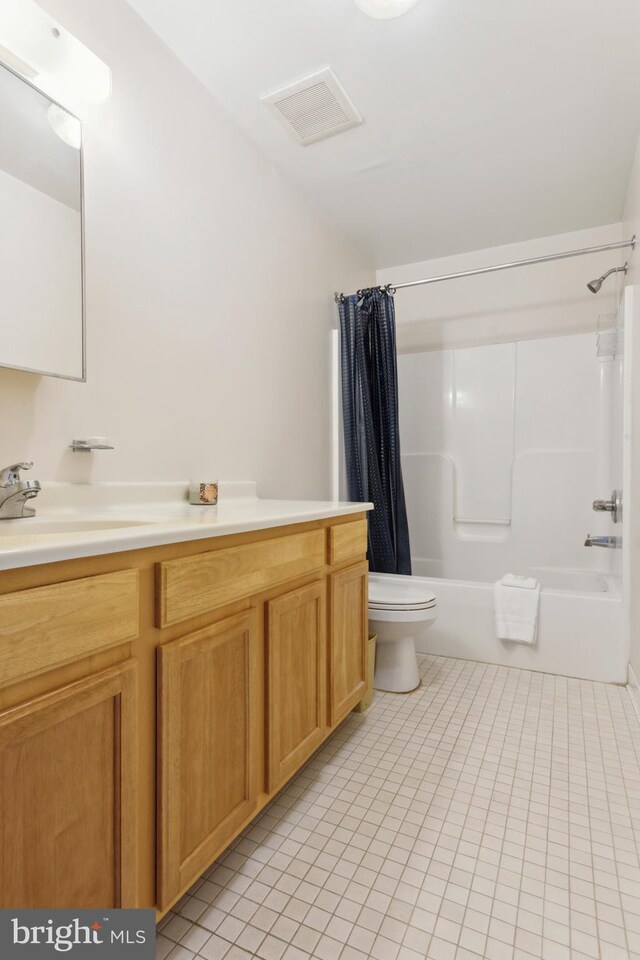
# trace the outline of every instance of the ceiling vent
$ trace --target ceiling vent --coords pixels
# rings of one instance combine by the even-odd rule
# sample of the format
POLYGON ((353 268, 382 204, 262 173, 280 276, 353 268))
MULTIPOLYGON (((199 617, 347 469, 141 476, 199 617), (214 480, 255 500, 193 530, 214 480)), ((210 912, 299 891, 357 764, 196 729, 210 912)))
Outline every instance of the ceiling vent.
POLYGON ((326 68, 261 98, 262 102, 275 114, 298 143, 305 146, 349 129, 363 123, 362 118, 331 69, 326 68))

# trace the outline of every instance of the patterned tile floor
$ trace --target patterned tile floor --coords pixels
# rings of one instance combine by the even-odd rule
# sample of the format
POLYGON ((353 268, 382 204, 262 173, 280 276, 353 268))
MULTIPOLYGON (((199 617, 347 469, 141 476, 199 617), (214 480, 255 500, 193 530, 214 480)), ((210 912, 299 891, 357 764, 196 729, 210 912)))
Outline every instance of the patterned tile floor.
POLYGON ((625 688, 452 659, 425 657, 421 659, 422 686, 411 695, 378 695, 367 714, 353 714, 333 737, 162 922, 158 940, 158 960, 247 960, 254 957, 263 960, 480 960, 592 960, 640 960, 640 726, 625 688))

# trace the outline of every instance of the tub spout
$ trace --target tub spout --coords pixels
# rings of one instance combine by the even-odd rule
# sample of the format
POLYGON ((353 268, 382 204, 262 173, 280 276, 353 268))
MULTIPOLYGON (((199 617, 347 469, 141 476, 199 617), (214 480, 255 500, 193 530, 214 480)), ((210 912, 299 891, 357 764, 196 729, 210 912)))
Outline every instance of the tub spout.
POLYGON ((622 546, 622 538, 615 536, 592 536, 590 533, 585 540, 584 546, 588 547, 597 546, 595 547, 618 548, 622 546))

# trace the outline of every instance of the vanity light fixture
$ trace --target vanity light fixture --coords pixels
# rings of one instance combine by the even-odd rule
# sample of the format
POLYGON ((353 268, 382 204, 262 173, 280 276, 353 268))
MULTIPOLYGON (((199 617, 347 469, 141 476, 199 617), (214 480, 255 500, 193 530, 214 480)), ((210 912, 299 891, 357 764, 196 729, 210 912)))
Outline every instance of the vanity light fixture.
POLYGON ((111 71, 109 67, 43 10, 34 0, 0 0, 0 60, 76 117, 83 119, 92 108, 105 102, 111 96, 111 71))
POLYGON ((82 125, 79 119, 71 114, 55 103, 51 103, 47 111, 47 118, 50 126, 63 142, 76 150, 80 150, 82 142, 82 125))
POLYGON ((419 0, 354 0, 355 3, 362 12, 371 17, 377 19, 389 19, 398 17, 409 11, 419 0))

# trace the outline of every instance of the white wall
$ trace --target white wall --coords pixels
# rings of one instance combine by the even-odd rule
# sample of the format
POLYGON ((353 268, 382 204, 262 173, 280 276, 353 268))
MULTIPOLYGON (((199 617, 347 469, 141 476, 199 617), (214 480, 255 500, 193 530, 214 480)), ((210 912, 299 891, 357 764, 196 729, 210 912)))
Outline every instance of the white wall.
POLYGON ((374 276, 357 252, 312 209, 295 186, 276 170, 123 0, 46 0, 42 5, 110 65, 113 71, 113 96, 85 125, 85 148, 88 382, 84 385, 0 369, 0 464, 28 457, 36 462, 33 474, 40 479, 175 479, 205 473, 229 479, 256 478, 261 495, 313 497, 330 494, 330 328, 336 323, 332 291, 370 284, 374 276), (106 434, 116 447, 115 451, 75 456, 66 449, 72 438, 106 434))
MULTIPOLYGON (((629 587, 630 617, 630 660, 636 674, 640 677, 640 511, 637 506, 640 502, 640 253, 638 247, 629 257, 629 271, 626 278, 627 284, 633 288, 626 302, 631 308, 625 312, 626 342, 632 347, 624 361, 629 375, 626 394, 628 413, 626 442, 630 460, 627 473, 630 488, 624 492, 627 508, 625 514, 625 535, 629 541, 630 568, 629 587)), ((623 230, 630 235, 634 233, 640 238, 640 143, 639 139, 628 190, 623 220, 623 230)))
MULTIPOLYGON (((587 282, 611 267, 624 262, 627 250, 596 254, 473 277, 399 290, 396 296, 399 352, 406 352, 443 347, 457 347, 583 332, 593 329, 598 315, 615 310, 615 291, 621 275, 612 276, 596 297, 586 289, 587 282)), ((378 283, 397 283, 618 241, 621 237, 621 224, 606 226, 499 247, 481 250, 446 258, 378 270, 378 283)))

